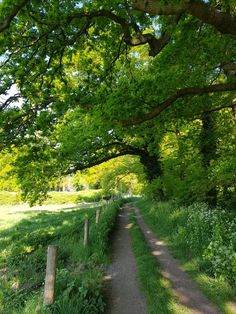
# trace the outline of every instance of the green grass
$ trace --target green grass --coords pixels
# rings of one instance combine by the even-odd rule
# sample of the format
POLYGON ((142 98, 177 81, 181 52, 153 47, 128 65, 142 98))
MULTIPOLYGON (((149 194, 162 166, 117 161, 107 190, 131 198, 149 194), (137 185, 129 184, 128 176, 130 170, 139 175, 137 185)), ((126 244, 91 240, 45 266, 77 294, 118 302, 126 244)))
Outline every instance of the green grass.
POLYGON ((137 205, 140 209, 145 221, 158 238, 164 239, 171 251, 173 256, 178 259, 182 267, 193 279, 199 286, 205 295, 207 295, 210 300, 217 305, 224 314, 236 314, 235 307, 231 304, 235 302, 236 288, 231 285, 225 280, 211 277, 205 273, 201 266, 200 258, 193 257, 182 235, 183 230, 186 223, 186 219, 187 215, 185 210, 170 203, 157 203, 146 200, 139 200, 137 205))
POLYGON ((140 282, 141 288, 146 298, 148 309, 148 314, 182 314, 187 313, 187 309, 182 306, 178 301, 178 300, 173 294, 172 289, 168 281, 164 278, 162 276, 160 272, 160 268, 155 259, 152 255, 150 250, 140 230, 135 221, 134 217, 131 218, 132 226, 131 231, 133 248, 136 260, 138 271, 138 277, 140 282))
POLYGON ((0 213, 0 313, 9 314, 44 313, 82 313, 86 314, 101 313, 104 308, 104 302, 102 294, 102 267, 108 260, 107 254, 109 245, 108 236, 115 220, 118 203, 114 203, 107 208, 103 208, 99 225, 95 225, 95 208, 79 208, 75 210, 41 211, 29 210, 31 209, 17 211, 17 208, 4 208, 0 213), (55 304, 46 310, 42 308, 42 298, 46 259, 46 252, 48 244, 56 244, 59 248, 57 267, 56 300, 55 304), (90 219, 90 232, 89 247, 83 248, 83 223, 85 215, 90 219))
POLYGON ((0 205, 10 204, 13 205, 20 204, 20 197, 19 193, 14 192, 0 191, 0 205))
MULTIPOLYGON (((49 196, 46 201, 44 201, 43 205, 62 204, 74 204, 86 202, 96 202, 101 200, 102 194, 102 190, 82 190, 84 191, 72 192, 49 192, 49 196)), ((20 193, 3 191, 0 191, 0 205, 18 205, 23 203, 20 198, 20 193)))
POLYGON ((50 204, 60 204, 73 203, 73 204, 85 202, 96 202, 101 200, 102 192, 102 190, 82 190, 84 191, 72 192, 51 192, 49 193, 49 197, 43 204, 47 205, 50 204))

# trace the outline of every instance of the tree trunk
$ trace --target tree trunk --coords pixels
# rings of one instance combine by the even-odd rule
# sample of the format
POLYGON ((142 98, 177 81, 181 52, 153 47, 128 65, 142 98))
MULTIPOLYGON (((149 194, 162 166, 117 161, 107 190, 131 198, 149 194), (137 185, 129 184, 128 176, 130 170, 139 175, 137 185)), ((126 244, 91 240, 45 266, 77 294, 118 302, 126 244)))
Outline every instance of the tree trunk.
MULTIPOLYGON (((161 167, 161 163, 160 158, 158 153, 151 155, 150 154, 146 149, 145 152, 140 156, 140 160, 144 167, 144 170, 149 183, 152 183, 155 179, 159 178, 163 175, 163 171, 161 167)), ((162 186, 160 186, 156 189, 155 194, 156 198, 160 200, 164 200, 165 196, 164 197, 164 192, 162 186)))

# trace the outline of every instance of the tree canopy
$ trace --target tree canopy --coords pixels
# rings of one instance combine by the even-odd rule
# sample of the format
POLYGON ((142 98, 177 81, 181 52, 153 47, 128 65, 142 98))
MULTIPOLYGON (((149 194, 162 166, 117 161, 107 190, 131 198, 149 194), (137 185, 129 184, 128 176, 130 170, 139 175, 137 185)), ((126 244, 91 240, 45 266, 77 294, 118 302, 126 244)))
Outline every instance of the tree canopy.
POLYGON ((1 2, 0 45, 0 117, 0 148, 18 146, 19 154, 16 164, 23 188, 29 192, 35 189, 36 195, 45 194, 48 188, 47 177, 73 173, 116 157, 130 154, 139 156, 156 195, 161 198, 179 195, 202 197, 203 194, 212 201, 216 194, 233 192, 235 188, 235 179, 232 166, 235 150, 235 127, 236 105, 235 99, 236 81, 236 7, 234 1, 169 0, 135 1, 70 1, 13 1, 6 0, 1 2), (179 179, 179 190, 171 183, 179 179), (201 184, 202 190, 197 188, 201 184))

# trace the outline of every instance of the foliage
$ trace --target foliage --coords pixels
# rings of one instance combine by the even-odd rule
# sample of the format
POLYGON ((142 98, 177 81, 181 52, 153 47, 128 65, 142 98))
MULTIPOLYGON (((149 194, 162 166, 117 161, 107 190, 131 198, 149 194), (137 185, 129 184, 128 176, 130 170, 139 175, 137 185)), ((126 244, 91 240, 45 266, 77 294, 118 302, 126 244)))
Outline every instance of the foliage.
MULTIPOLYGON (((1 76, 0 105, 0 148, 18 147, 19 153, 14 166, 24 198, 32 204, 45 199, 51 182, 66 175, 75 173, 119 156, 130 155, 139 156, 149 179, 154 180, 149 189, 155 198, 172 199, 186 203, 194 201, 212 201, 215 197, 230 208, 234 204, 235 180, 233 167, 226 165, 228 153, 233 163, 235 135, 234 110, 233 100, 235 96, 235 34, 225 28, 234 25, 234 7, 225 1, 213 1, 200 3, 205 14, 195 15, 189 8, 186 12, 185 1, 172 1, 176 16, 163 16, 166 1, 162 1, 162 10, 148 15, 139 5, 143 1, 135 1, 136 10, 122 1, 86 1, 80 2, 74 1, 48 2, 19 1, 18 6, 7 0, 1 4, 1 16, 6 25, 0 24, 0 72, 1 76), (202 118, 207 115, 212 117, 212 132, 206 132, 207 125, 202 118), (218 12, 224 12, 227 23, 220 24, 222 15, 218 12), (216 15, 211 21, 204 19, 212 12, 216 15), (214 154, 209 154, 209 143, 214 147, 214 154), (180 9, 187 13, 179 15, 180 9)), ((115 180, 107 181, 116 184, 115 180)))
POLYGON ((99 313, 103 311, 104 307, 104 302, 102 294, 101 283, 102 276, 101 272, 102 264, 107 263, 108 241, 109 233, 115 220, 118 203, 113 203, 110 207, 102 210, 100 224, 95 225, 95 209, 79 209, 71 211, 22 211, 16 214, 16 221, 9 220, 12 214, 10 209, 0 213, 5 224, 1 226, 1 256, 0 260, 1 270, 1 292, 0 297, 2 306, 1 311, 5 313, 31 313, 33 308, 43 313, 42 304, 42 289, 44 277, 46 258, 46 248, 48 244, 56 244, 59 248, 57 267, 56 302, 45 312, 50 313, 67 313, 69 309, 73 313, 99 313), (83 247, 83 236, 82 232, 83 220, 85 213, 89 217, 91 224, 90 231, 91 235, 88 249, 83 247))
POLYGON ((123 193, 140 194, 142 185, 140 181, 143 175, 142 168, 137 158, 130 156, 122 156, 104 163, 82 171, 77 173, 74 179, 75 185, 79 186, 88 187, 101 187, 104 194, 108 194, 112 191, 123 193))
POLYGON ((222 312, 229 314, 234 313, 233 309, 231 310, 228 304, 234 300, 235 292, 235 266, 234 261, 236 249, 235 248, 235 222, 231 215, 225 211, 219 209, 215 210, 210 210, 206 204, 197 204, 186 207, 180 206, 170 202, 161 203, 151 202, 147 200, 143 200, 138 202, 145 221, 157 236, 165 240, 169 246, 172 253, 180 261, 182 268, 188 272, 199 285, 203 292, 218 305, 222 312))
POLYGON ((85 191, 71 192, 49 192, 49 197, 43 204, 47 205, 48 204, 67 204, 65 203, 71 204, 91 202, 96 202, 101 200, 101 191, 99 190, 83 190, 85 191))
POLYGON ((193 253, 201 257, 202 261, 207 263, 208 272, 213 274, 217 277, 221 276, 236 284, 236 243, 235 239, 236 231, 236 220, 231 217, 225 210, 215 209, 216 210, 210 209, 204 204, 195 204, 187 208, 188 213, 188 217, 185 229, 186 233, 186 240, 193 253))
POLYGON ((17 191, 19 191, 19 187, 17 183, 17 179, 15 174, 13 174, 13 169, 14 169, 13 165, 16 158, 16 154, 12 152, 13 153, 9 153, 5 151, 3 151, 0 155, 0 191, 2 190, 6 190, 10 192, 17 191))
POLYGON ((14 192, 0 191, 0 205, 10 204, 13 205, 20 204, 21 200, 20 201, 20 196, 19 194, 14 192))

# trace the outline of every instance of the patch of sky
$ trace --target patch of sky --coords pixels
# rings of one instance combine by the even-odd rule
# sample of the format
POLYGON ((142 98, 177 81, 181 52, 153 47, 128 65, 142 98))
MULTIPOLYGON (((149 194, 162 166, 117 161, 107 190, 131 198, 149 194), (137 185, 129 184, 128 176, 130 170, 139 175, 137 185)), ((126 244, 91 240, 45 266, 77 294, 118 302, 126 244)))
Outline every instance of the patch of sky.
MULTIPOLYGON (((19 95, 19 90, 18 90, 16 85, 14 84, 13 84, 10 89, 5 93, 7 94, 0 94, 0 105, 5 102, 5 101, 11 97, 16 96, 14 95, 19 95)), ((17 96, 17 101, 13 101, 8 107, 12 107, 10 108, 16 107, 20 108, 22 106, 23 102, 23 98, 19 96, 18 98, 17 96)))
POLYGON ((84 5, 84 1, 76 1, 75 6, 76 9, 81 9, 83 6, 84 5))

